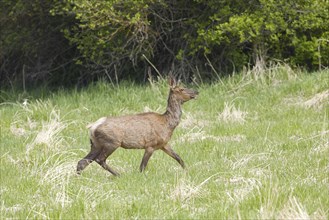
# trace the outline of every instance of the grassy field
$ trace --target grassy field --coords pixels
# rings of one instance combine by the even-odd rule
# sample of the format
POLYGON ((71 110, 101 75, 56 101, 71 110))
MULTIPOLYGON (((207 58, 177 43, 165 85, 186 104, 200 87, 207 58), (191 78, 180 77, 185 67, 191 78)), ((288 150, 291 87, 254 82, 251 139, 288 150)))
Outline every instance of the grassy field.
POLYGON ((296 72, 288 68, 277 67, 260 74, 249 72, 224 79, 213 85, 201 84, 192 86, 200 91, 199 99, 184 103, 182 120, 171 140, 173 148, 185 161, 187 169, 183 170, 176 161, 160 151, 156 152, 150 160, 146 172, 141 174, 138 170, 144 151, 118 149, 108 160, 108 164, 122 174, 118 179, 93 162, 79 177, 75 172, 77 162, 89 152, 90 146, 86 125, 103 116, 130 114, 147 111, 165 112, 168 91, 166 80, 154 81, 144 86, 126 82, 116 86, 101 82, 81 90, 64 90, 49 92, 45 89, 38 89, 25 93, 13 91, 1 91, 0 116, 1 120, 0 213, 1 218, 76 219, 214 219, 222 218, 247 219, 329 219, 329 70, 313 74, 296 72))

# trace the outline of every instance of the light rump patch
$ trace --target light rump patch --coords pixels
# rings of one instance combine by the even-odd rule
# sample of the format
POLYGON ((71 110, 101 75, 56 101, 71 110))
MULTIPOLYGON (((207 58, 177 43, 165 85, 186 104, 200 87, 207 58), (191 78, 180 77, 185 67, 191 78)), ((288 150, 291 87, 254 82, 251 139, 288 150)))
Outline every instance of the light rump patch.
POLYGON ((105 122, 106 121, 106 117, 101 117, 103 118, 98 119, 96 122, 88 124, 86 127, 87 128, 88 128, 90 132, 90 136, 94 136, 94 132, 97 128, 99 126, 105 122))

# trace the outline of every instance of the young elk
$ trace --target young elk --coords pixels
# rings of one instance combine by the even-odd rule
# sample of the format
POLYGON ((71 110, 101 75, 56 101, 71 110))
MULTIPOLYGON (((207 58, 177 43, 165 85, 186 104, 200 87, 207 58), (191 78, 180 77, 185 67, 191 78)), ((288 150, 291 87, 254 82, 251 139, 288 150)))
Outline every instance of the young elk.
POLYGON ((92 162, 95 161, 105 169, 117 177, 119 174, 106 164, 106 160, 117 148, 121 147, 127 149, 144 149, 145 152, 140 165, 140 170, 142 173, 154 151, 160 149, 177 161, 184 169, 185 167, 183 160, 176 154, 168 143, 176 126, 179 124, 182 113, 181 106, 185 102, 195 98, 198 94, 198 92, 191 89, 185 88, 177 85, 175 81, 171 76, 169 80, 170 90, 168 100, 167 108, 165 113, 161 114, 150 112, 133 115, 130 115, 118 117, 103 117, 88 126, 90 133, 91 150, 83 159, 78 162, 77 169, 78 174, 92 162))

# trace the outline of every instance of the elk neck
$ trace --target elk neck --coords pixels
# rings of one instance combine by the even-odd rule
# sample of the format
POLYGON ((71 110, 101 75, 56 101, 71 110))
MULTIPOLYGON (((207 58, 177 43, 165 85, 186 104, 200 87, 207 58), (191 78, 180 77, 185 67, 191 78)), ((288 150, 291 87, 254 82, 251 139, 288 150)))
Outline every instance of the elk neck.
POLYGON ((175 98, 175 96, 172 91, 170 91, 168 99, 167 108, 165 113, 164 114, 168 122, 170 128, 174 129, 179 123, 181 118, 182 113, 182 109, 181 108, 182 102, 179 100, 175 98))

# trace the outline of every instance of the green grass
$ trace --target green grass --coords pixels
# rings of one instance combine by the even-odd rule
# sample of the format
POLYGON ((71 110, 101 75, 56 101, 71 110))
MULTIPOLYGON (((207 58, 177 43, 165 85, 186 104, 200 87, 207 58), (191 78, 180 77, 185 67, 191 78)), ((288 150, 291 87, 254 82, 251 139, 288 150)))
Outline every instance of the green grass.
POLYGON ((166 81, 153 82, 144 86, 122 83, 117 87, 101 82, 79 91, 75 90, 62 90, 52 93, 45 90, 35 90, 25 93, 1 90, 0 116, 1 120, 0 215, 2 219, 10 218, 115 219, 216 219, 221 218, 248 219, 329 219, 329 72, 307 73, 297 73, 287 68, 278 68, 261 75, 246 74, 224 79, 223 83, 199 85, 199 99, 184 103, 182 120, 171 140, 173 147, 186 163, 187 169, 183 171, 178 163, 160 151, 156 152, 150 160, 145 173, 139 173, 138 168, 144 152, 140 150, 130 150, 118 149, 108 160, 109 165, 122 174, 117 179, 94 163, 87 167, 81 176, 75 175, 76 163, 89 152, 89 137, 85 126, 103 116, 129 114, 151 110, 161 112, 165 110, 168 91, 166 81))

